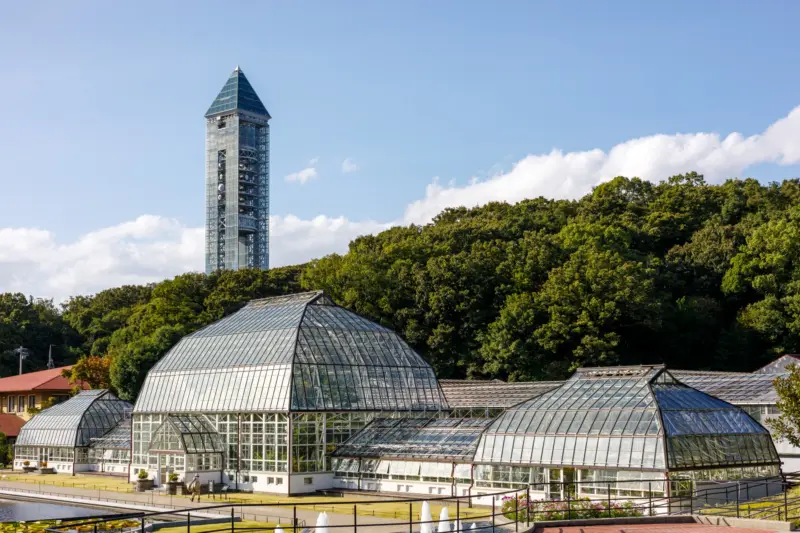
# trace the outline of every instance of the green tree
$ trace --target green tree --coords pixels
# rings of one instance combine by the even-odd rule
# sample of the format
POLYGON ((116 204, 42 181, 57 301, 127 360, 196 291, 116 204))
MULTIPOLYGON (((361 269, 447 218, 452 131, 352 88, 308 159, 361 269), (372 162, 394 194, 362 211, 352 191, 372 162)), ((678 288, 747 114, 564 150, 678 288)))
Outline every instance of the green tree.
POLYGON ((482 349, 487 373, 506 376, 513 380, 550 379, 563 376, 577 367, 639 362, 645 362, 639 349, 659 326, 661 303, 654 289, 652 270, 639 263, 626 260, 615 252, 586 247, 578 250, 562 265, 553 269, 538 292, 509 297, 497 320, 489 326, 482 349))
POLYGON ((138 286, 127 285, 105 290, 93 296, 72 296, 62 307, 62 315, 65 321, 82 337, 83 341, 77 350, 80 355, 104 355, 107 351, 110 338, 114 331, 124 326, 131 314, 134 307, 149 300, 151 296, 154 285, 138 286))
POLYGON ((51 300, 38 299, 17 293, 0 293, 0 376, 18 374, 18 357, 14 350, 21 346, 29 350, 29 357, 23 360, 23 372, 43 369, 46 367, 50 344, 59 346, 54 351, 54 356, 59 364, 69 364, 73 360, 69 348, 80 341, 79 336, 65 322, 51 300))
POLYGON ((793 364, 787 366, 788 374, 784 377, 779 377, 775 380, 774 384, 778 399, 776 404, 779 414, 767 420, 767 424, 771 429, 774 436, 789 443, 793 446, 800 447, 800 366, 793 364))
POLYGON ((13 445, 10 444, 8 438, 4 433, 0 432, 0 464, 5 465, 9 465, 13 463, 13 445))

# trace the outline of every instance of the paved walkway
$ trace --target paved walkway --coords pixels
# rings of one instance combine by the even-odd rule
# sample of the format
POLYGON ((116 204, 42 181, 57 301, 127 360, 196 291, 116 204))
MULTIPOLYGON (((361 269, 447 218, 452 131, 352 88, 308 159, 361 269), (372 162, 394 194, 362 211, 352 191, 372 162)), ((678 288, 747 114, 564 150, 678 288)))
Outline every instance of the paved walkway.
POLYGON ((590 526, 568 527, 558 527, 537 529, 537 533, 659 533, 724 533, 728 532, 737 533, 773 533, 774 530, 764 529, 753 529, 737 527, 733 528, 726 526, 715 526, 692 523, 674 523, 672 524, 649 524, 627 525, 590 526))
MULTIPOLYGON (((199 502, 192 502, 185 498, 181 498, 149 492, 145 493, 123 493, 74 487, 39 485, 20 482, 0 481, 0 490, 21 496, 46 495, 53 501, 60 499, 68 499, 72 503, 114 507, 129 510, 133 507, 149 511, 159 508, 164 510, 200 508, 215 505, 225 505, 218 510, 205 510, 203 514, 218 514, 222 516, 230 516, 232 508, 237 517, 248 520, 281 524, 285 528, 292 523, 293 511, 291 503, 285 507, 254 506, 250 507, 237 504, 226 504, 224 500, 210 500, 205 497, 199 502)), ((366 533, 407 533, 409 529, 407 520, 394 519, 357 515, 358 531, 366 533)), ((335 513, 328 511, 330 533, 349 533, 353 531, 353 515, 335 513)), ((314 510, 296 509, 296 516, 302 527, 313 527, 320 512, 314 510)), ((420 525, 415 525, 413 529, 418 530, 420 525)), ((509 530, 514 532, 513 523, 509 530)), ((520 532, 526 529, 520 525, 520 532)), ((497 529, 501 529, 499 523, 497 529)))

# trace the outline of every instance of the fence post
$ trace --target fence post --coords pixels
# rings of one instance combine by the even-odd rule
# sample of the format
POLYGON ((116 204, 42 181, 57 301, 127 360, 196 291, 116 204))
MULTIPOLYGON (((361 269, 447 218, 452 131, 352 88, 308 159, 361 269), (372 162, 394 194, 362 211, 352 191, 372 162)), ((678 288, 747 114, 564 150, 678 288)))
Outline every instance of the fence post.
POLYGON ((530 485, 526 485, 526 525, 529 526, 530 524, 530 513, 531 509, 530 492, 530 485))
POLYGON ((231 507, 231 532, 233 533, 235 528, 235 514, 234 509, 235 508, 231 507))
MULTIPOLYGON (((145 531, 145 517, 146 516, 142 515, 141 520, 141 533, 144 533, 145 531)), ((95 527, 95 533, 96 531, 96 525, 95 527)))
POLYGON ((736 496, 736 517, 740 519, 740 494, 739 496, 740 490, 740 485, 738 481, 737 480, 737 484, 736 489, 737 489, 736 496))
POLYGON ((652 482, 648 481, 648 502, 649 516, 653 516, 652 497, 652 482))
POLYGON ((784 517, 785 515, 787 522, 788 520, 788 499, 787 495, 788 493, 788 489, 784 489, 784 517))
POLYGON ((607 512, 609 519, 611 516, 611 484, 609 481, 607 484, 607 512))
POLYGON ((353 509, 354 530, 354 533, 357 532, 357 506, 358 505, 354 504, 353 509))
POLYGON ((296 533, 298 523, 297 516, 297 507, 295 504, 293 507, 293 533, 296 533))
POLYGON ((413 533, 413 503, 409 503, 409 533, 413 533))
POLYGON ((570 494, 569 490, 566 491, 567 507, 567 520, 571 520, 571 501, 570 494))
POLYGON ((515 523, 515 533, 518 533, 519 517, 518 512, 519 514, 519 495, 515 493, 514 495, 515 507, 514 517, 515 523))
POLYGON ((191 533, 190 529, 191 525, 191 517, 190 512, 187 512, 187 527, 186 529, 187 533, 191 533))
POLYGON ((495 507, 495 497, 496 496, 492 495, 492 533, 496 532, 495 531, 495 514, 496 516, 495 507))
POLYGON ((460 516, 460 498, 459 500, 457 496, 456 503, 456 524, 458 524, 459 528, 459 530, 455 533, 460 533, 460 530, 464 528, 461 527, 460 516))

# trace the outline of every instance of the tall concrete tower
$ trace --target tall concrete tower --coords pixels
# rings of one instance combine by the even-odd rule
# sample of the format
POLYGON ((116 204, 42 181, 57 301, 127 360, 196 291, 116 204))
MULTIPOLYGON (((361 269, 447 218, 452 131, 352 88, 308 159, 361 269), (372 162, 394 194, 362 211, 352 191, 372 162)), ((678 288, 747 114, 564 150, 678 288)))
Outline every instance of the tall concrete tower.
POLYGON ((205 261, 207 274, 219 269, 269 268, 269 125, 270 115, 240 68, 237 66, 206 113, 206 240, 205 261))

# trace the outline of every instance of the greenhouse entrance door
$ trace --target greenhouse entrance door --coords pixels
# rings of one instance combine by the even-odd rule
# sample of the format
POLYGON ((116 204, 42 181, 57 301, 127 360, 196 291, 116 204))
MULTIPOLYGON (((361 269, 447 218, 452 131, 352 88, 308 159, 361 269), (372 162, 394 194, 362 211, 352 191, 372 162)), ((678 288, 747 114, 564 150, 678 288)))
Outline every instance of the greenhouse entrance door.
POLYGON ((549 498, 565 500, 567 497, 574 498, 576 494, 576 470, 573 468, 567 468, 559 469, 551 468, 549 471, 549 498))
POLYGON ((157 454, 158 460, 158 475, 159 485, 164 485, 168 480, 169 474, 176 471, 179 475, 184 472, 185 458, 184 454, 165 454, 161 453, 157 454))

